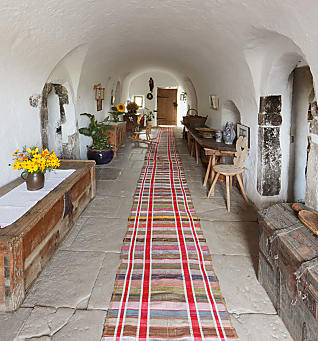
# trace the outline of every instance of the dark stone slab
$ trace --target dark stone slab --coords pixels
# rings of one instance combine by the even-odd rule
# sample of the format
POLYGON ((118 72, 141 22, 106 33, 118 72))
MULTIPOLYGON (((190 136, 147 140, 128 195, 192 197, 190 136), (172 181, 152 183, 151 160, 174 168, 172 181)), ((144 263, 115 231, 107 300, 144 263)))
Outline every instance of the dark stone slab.
POLYGON ((261 97, 260 102, 260 113, 264 112, 269 113, 280 113, 281 111, 281 95, 274 95, 276 96, 271 96, 261 97))
POLYGON ((122 169, 116 168, 104 167, 100 167, 100 169, 97 165, 96 170, 96 180, 114 180, 118 179, 122 171, 122 169))
POLYGON ((258 116, 258 124, 261 126, 280 126, 282 123, 282 117, 280 114, 274 113, 260 113, 258 116))
POLYGON ((272 196, 279 195, 281 187, 281 174, 282 158, 280 146, 280 128, 276 127, 259 127, 259 146, 258 169, 258 192, 263 196, 272 196))

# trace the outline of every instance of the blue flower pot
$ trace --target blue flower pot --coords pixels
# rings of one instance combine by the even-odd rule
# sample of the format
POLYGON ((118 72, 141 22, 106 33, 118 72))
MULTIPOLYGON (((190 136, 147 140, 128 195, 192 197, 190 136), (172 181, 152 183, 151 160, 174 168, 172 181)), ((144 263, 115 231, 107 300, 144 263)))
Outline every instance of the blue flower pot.
POLYGON ((97 163, 95 164, 106 164, 110 162, 113 158, 114 153, 113 150, 109 149, 110 150, 94 150, 88 149, 87 153, 87 157, 89 160, 93 160, 97 163))

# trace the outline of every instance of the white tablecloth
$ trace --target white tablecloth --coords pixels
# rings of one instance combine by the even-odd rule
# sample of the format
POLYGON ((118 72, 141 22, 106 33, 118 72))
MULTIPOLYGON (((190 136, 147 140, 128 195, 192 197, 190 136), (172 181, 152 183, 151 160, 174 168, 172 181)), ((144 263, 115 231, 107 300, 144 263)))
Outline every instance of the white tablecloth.
POLYGON ((22 216, 39 201, 47 195, 51 191, 56 187, 65 179, 72 174, 76 170, 72 169, 68 170, 62 170, 58 169, 51 172, 45 173, 45 183, 43 188, 39 190, 35 191, 28 191, 26 187, 26 183, 21 184, 0 198, 0 228, 4 228, 9 225, 13 223, 17 220, 22 216))

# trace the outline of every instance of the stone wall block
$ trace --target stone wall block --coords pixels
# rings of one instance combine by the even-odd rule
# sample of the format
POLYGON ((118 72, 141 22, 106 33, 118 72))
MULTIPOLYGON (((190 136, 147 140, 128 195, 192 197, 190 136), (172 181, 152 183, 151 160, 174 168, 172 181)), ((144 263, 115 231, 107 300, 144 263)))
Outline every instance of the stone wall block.
POLYGON ((260 113, 258 116, 258 125, 263 126, 280 126, 282 123, 282 116, 279 114, 281 113, 260 113))
POLYGON ((274 95, 276 96, 271 96, 261 97, 260 102, 260 113, 264 112, 269 113, 280 113, 281 111, 281 95, 274 95))
POLYGON ((280 128, 276 127, 259 127, 259 141, 258 170, 258 181, 257 185, 258 191, 262 196, 272 196, 279 195, 281 187, 281 168, 282 164, 281 157, 282 159, 280 144, 280 128))

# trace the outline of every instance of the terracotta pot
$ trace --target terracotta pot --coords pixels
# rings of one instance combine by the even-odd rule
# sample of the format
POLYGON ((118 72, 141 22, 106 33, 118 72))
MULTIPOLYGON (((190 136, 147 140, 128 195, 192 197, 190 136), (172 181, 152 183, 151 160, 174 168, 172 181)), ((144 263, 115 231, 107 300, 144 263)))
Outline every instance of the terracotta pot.
POLYGON ((44 184, 45 178, 43 173, 29 173, 25 174, 22 174, 21 177, 26 181, 27 189, 27 190, 32 191, 38 190, 44 187, 44 184))

